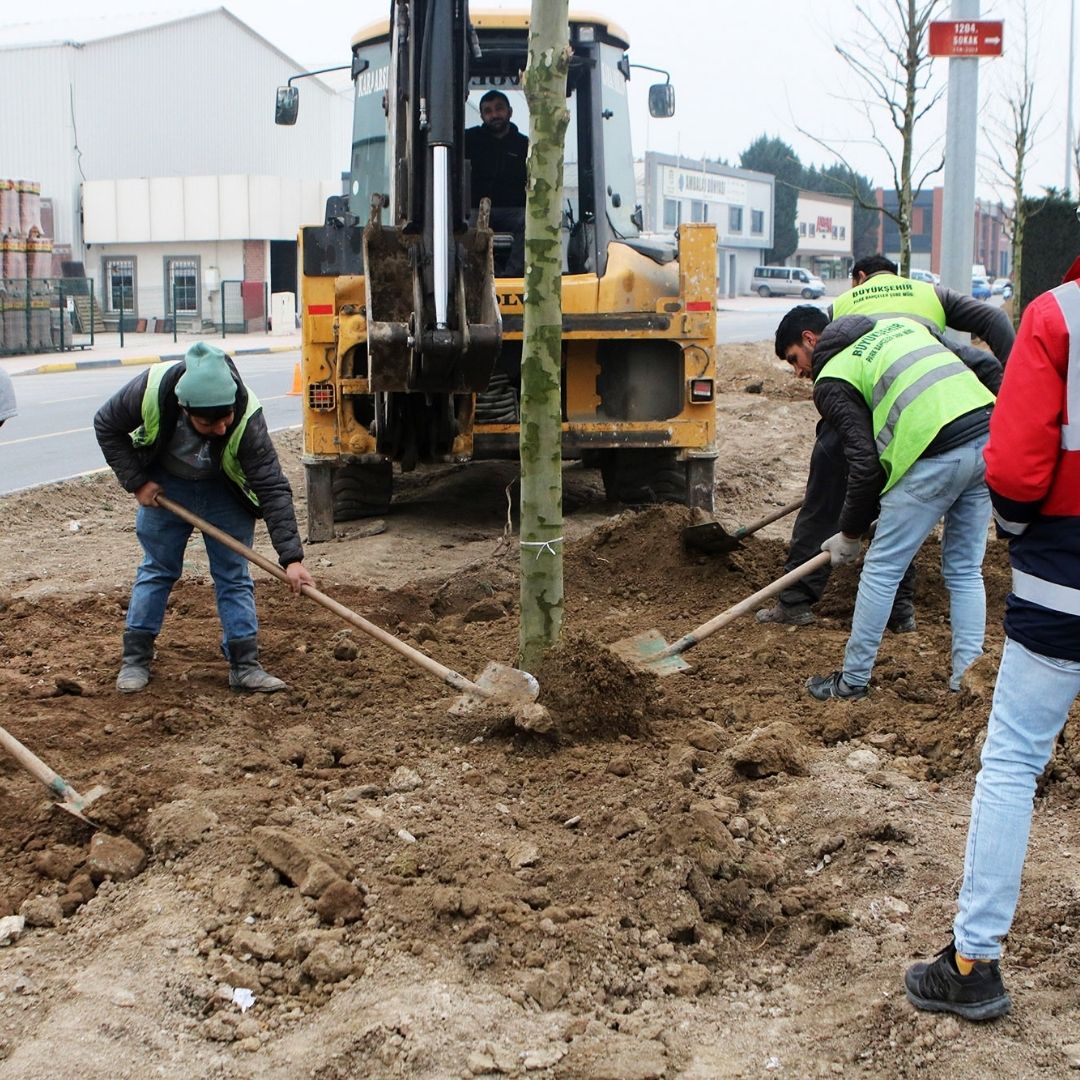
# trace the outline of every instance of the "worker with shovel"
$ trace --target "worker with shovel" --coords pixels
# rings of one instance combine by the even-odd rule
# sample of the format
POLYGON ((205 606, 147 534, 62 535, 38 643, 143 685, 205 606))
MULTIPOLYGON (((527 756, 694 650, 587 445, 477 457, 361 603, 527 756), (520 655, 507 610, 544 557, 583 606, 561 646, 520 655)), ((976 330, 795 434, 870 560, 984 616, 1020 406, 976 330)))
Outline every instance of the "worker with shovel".
MULTIPOLYGON (((293 592, 315 583, 305 568, 289 483, 283 473, 257 398, 243 383, 231 359, 219 349, 201 342, 192 345, 181 362, 154 365, 123 387, 100 408, 93 421, 100 448, 122 486, 137 499, 136 532, 144 553, 128 606, 117 690, 128 693, 142 691, 149 681, 156 637, 161 628, 171 588, 180 576, 192 525, 157 504, 158 494, 167 494, 243 544, 252 545, 256 516, 264 517, 270 537, 293 592)), ((207 536, 205 542, 223 634, 222 649, 230 665, 229 684, 234 690, 272 693, 286 688, 284 682, 266 672, 259 663, 254 589, 246 558, 207 536)))
MULTIPOLYGON (((793 526, 785 572, 794 570, 820 551, 822 542, 837 531, 844 500, 847 477, 847 464, 839 434, 825 419, 818 422, 807 478, 805 500, 793 526)), ((810 378, 813 352, 820 335, 829 322, 828 314, 814 305, 800 305, 787 313, 778 325, 775 337, 775 354, 791 366, 797 378, 810 378)), ((757 611, 756 622, 805 626, 817 621, 810 607, 820 599, 831 572, 829 563, 792 584, 779 595, 775 605, 757 611)), ((914 564, 910 564, 898 587, 887 625, 895 633, 913 632, 916 627, 914 611, 914 564)))
POLYGON ((833 566, 856 561, 861 551, 860 536, 868 530, 880 501, 877 528, 862 568, 851 630, 841 670, 806 681, 810 695, 819 700, 864 698, 899 581, 925 539, 943 517, 942 572, 951 598, 952 654, 950 689, 957 690, 964 670, 981 654, 985 630, 985 594, 981 568, 991 513, 981 452, 987 438, 990 413, 1001 378, 1001 367, 985 352, 976 370, 944 344, 922 321, 902 314, 879 319, 858 315, 838 318, 821 333, 813 354, 814 402, 821 416, 839 432, 849 467, 840 531, 822 543, 833 566))
MULTIPOLYGON (((947 329, 974 334, 986 341, 993 356, 970 346, 953 346, 973 368, 1007 361, 1015 336, 1011 322, 1003 310, 953 290, 899 276, 897 263, 878 253, 858 260, 851 269, 852 287, 837 298, 827 314, 812 305, 801 305, 787 314, 776 329, 775 354, 792 364, 798 377, 810 377, 810 358, 819 335, 832 317, 856 314, 877 320, 905 313, 939 334, 947 329)), ((847 467, 836 431, 822 420, 811 456, 804 505, 794 523, 786 571, 796 568, 819 550, 822 542, 837 531, 846 485, 847 467)), ((776 604, 757 613, 757 622, 808 625, 816 619, 810 607, 819 600, 829 576, 828 566, 800 580, 782 592, 776 604)), ((908 567, 897 591, 887 628, 897 633, 914 631, 914 567, 908 567)))

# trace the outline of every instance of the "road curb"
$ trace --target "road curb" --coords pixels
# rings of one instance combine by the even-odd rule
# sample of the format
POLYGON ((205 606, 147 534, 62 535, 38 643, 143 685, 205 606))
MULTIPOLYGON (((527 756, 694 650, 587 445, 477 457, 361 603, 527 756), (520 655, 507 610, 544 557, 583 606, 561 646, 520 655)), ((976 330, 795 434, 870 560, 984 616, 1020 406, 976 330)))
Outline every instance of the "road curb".
MULTIPOLYGON (((93 359, 42 364, 37 367, 13 374, 13 377, 38 374, 57 373, 115 367, 136 366, 151 366, 160 363, 184 360, 185 352, 170 354, 156 354, 133 357, 93 359)), ((296 351, 300 346, 297 344, 235 349, 229 355, 235 357, 259 355, 296 351)))

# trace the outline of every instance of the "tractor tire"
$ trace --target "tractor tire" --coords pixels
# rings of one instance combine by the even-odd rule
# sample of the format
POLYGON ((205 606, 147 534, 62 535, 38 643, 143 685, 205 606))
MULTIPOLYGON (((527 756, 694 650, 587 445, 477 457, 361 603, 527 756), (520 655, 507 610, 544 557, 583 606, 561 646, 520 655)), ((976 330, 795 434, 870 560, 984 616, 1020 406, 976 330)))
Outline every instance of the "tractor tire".
POLYGON ((677 460, 675 451, 660 449, 621 449, 606 451, 600 467, 606 495, 609 501, 634 506, 671 502, 686 505, 688 500, 687 463, 677 460))
POLYGON ((383 515, 388 512, 392 498, 393 475, 391 462, 355 463, 343 465, 335 469, 332 484, 334 522, 340 522, 383 515))

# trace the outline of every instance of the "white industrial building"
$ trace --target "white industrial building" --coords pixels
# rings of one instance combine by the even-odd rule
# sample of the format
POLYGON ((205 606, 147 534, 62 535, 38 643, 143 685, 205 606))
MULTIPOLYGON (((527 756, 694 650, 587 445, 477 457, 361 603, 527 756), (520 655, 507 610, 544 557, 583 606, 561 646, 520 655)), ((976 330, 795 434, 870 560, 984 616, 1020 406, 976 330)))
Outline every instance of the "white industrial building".
MULTIPOLYGON (((322 223, 326 197, 340 193, 351 150, 351 88, 347 71, 333 84, 318 76, 302 81, 300 117, 294 127, 274 126, 275 90, 303 68, 222 7, 178 17, 120 15, 0 27, 0 98, 8 103, 0 130, 0 176, 40 181, 43 200, 51 200, 53 241, 70 274, 82 263, 110 323, 116 323, 122 303, 126 325, 144 319, 146 327, 171 315, 175 296, 179 322, 198 327, 221 319, 222 284, 235 282, 248 322, 261 306, 263 292, 296 292, 296 235, 300 225, 322 223)), ((350 61, 348 41, 340 42, 341 64, 350 61)))
POLYGON ((639 187, 642 197, 645 232, 673 233, 682 222, 711 222, 717 226, 717 275, 719 296, 733 296, 749 292, 754 268, 764 261, 764 254, 773 245, 774 177, 769 174, 649 151, 639 166, 639 187))
POLYGON ((798 245, 791 264, 806 268, 824 278, 847 279, 853 259, 853 229, 854 207, 850 198, 806 190, 799 190, 796 209, 798 245))

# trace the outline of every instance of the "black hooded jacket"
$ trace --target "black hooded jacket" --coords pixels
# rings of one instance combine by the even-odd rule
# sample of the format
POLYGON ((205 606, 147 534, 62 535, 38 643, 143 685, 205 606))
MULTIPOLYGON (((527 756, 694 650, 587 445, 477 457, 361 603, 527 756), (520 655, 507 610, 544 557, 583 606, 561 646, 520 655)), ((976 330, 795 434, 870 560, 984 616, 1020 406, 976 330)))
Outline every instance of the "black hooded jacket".
MULTIPOLYGON (((104 457, 125 490, 133 492, 152 479, 151 471, 163 448, 167 446, 181 414, 175 391, 176 383, 187 368, 182 360, 166 372, 159 386, 160 426, 156 442, 144 448, 135 448, 131 436, 143 423, 142 404, 149 376, 149 368, 124 386, 101 406, 94 418, 95 434, 104 457)), ((263 412, 260 407, 249 419, 238 448, 238 460, 249 485, 259 499, 259 508, 255 507, 223 471, 220 477, 240 503, 255 516, 263 517, 280 563, 284 567, 303 558, 290 485, 282 470, 267 428, 263 412)), ((248 393, 231 359, 226 358, 237 389, 233 421, 223 438, 210 440, 211 451, 219 467, 225 444, 245 413, 248 393)))

